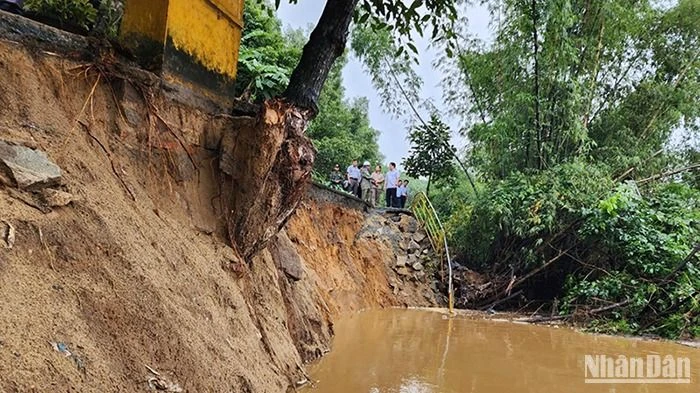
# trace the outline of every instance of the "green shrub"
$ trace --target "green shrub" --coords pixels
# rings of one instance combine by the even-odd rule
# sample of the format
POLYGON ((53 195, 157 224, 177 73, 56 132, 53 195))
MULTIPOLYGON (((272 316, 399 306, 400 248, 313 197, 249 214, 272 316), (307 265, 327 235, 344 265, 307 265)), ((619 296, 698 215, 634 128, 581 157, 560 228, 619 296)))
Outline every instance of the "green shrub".
POLYGON ((61 24, 69 24, 77 26, 86 30, 90 28, 95 21, 97 16, 97 10, 92 6, 88 0, 26 0, 24 8, 41 16, 49 17, 57 19, 61 24))
POLYGON ((624 302, 630 303, 616 310, 604 320, 612 326, 621 321, 625 321, 638 332, 647 332, 668 337, 697 336, 700 322, 700 268, 697 263, 697 258, 686 260, 700 237, 700 191, 680 183, 671 183, 656 187, 642 195, 631 185, 622 185, 612 192, 595 207, 585 211, 584 222, 579 231, 583 245, 597 250, 597 259, 589 261, 598 269, 583 277, 571 275, 565 287, 562 312, 572 312, 578 304, 593 304, 592 299, 600 305, 624 302))
POLYGON ((561 299, 559 313, 582 315, 594 330, 623 333, 649 333, 667 337, 696 336, 700 333, 700 255, 687 259, 700 239, 700 190, 684 183, 665 183, 639 190, 634 183, 615 184, 606 167, 580 162, 573 162, 533 173, 516 173, 503 180, 490 182, 472 202, 450 207, 451 216, 446 220, 449 239, 461 263, 495 277, 506 276, 505 284, 511 272, 517 277, 521 277, 551 261, 556 261, 521 286, 532 299, 544 300, 561 299), (621 304, 603 312, 595 311, 617 303, 621 304))
POLYGON ((612 181, 606 174, 606 168, 592 165, 584 162, 573 162, 534 174, 516 173, 503 180, 489 183, 475 200, 471 208, 464 207, 455 210, 448 222, 452 247, 466 264, 479 269, 487 268, 497 261, 522 262, 532 265, 544 262, 549 254, 534 255, 532 251, 551 236, 568 227, 581 216, 584 208, 596 204, 605 191, 612 188, 612 181), (464 211, 472 211, 466 217, 464 211))

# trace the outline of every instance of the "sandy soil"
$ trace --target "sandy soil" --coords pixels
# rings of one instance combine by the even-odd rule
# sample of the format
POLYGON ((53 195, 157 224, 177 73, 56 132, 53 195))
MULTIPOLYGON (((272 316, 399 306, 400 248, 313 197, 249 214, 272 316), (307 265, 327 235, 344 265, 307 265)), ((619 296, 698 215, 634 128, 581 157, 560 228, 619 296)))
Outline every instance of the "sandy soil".
POLYGON ((398 278, 390 268, 394 260, 390 239, 358 236, 367 218, 362 212, 309 199, 288 225, 287 234, 303 267, 304 277, 296 282, 280 270, 280 262, 266 249, 249 264, 242 263, 226 243, 220 202, 227 191, 216 168, 215 139, 232 124, 225 117, 180 105, 157 92, 151 96, 125 80, 110 80, 90 66, 0 40, 0 138, 44 150, 64 171, 61 189, 76 197, 72 204, 44 213, 20 200, 12 189, 0 187, 0 218, 16 228, 16 241, 12 249, 0 248, 0 392, 136 392, 157 388, 195 392, 284 392, 303 378, 302 364, 326 351, 332 334, 332 318, 340 313, 367 307, 405 305, 432 306, 426 284, 398 278))

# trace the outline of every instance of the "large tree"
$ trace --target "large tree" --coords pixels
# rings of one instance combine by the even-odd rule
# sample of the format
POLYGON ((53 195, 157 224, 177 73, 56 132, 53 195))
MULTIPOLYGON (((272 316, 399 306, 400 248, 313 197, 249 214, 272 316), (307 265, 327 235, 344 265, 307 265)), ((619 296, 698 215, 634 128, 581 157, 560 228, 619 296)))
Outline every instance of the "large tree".
POLYGON ((232 244, 244 258, 249 259, 264 247, 268 240, 278 232, 294 211, 303 196, 303 187, 311 173, 317 152, 305 132, 309 123, 318 113, 318 101, 324 84, 334 63, 344 53, 350 24, 354 16, 360 24, 368 24, 375 29, 386 29, 399 37, 404 37, 403 43, 408 47, 414 46, 410 41, 411 32, 416 31, 420 33, 431 28, 435 38, 439 38, 456 14, 452 1, 438 0, 425 3, 417 0, 408 5, 402 0, 327 0, 319 21, 311 33, 282 96, 264 101, 254 125, 238 133, 223 156, 231 158, 233 165, 229 170, 233 183, 229 200, 228 229, 232 244))
POLYGON ((659 7, 654 1, 606 0, 503 0, 490 4, 497 29, 491 45, 478 45, 464 37, 459 41, 457 56, 442 63, 446 72, 447 102, 464 119, 464 130, 473 146, 472 162, 488 177, 502 178, 518 170, 544 169, 577 157, 594 157, 606 159, 619 172, 635 165, 638 171, 655 170, 663 163, 663 155, 654 155, 665 143, 673 129, 683 124, 693 125, 700 114, 700 57, 700 7, 697 1, 681 0, 670 8, 659 7))
POLYGON ((413 128, 410 132, 408 138, 411 143, 411 149, 408 156, 403 163, 404 170, 411 176, 416 177, 427 177, 426 193, 429 197, 430 186, 433 180, 444 180, 448 181, 454 178, 455 173, 453 160, 457 150, 448 142, 450 139, 450 133, 449 128, 437 115, 433 114, 427 124, 421 124, 413 128))

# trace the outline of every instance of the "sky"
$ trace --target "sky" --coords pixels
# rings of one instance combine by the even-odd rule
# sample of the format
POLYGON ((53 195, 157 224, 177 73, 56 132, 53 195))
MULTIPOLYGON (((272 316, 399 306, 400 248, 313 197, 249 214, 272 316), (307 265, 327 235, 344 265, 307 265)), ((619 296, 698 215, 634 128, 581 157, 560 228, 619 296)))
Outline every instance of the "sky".
MULTIPOLYGON (((380 151, 385 157, 386 162, 395 161, 399 166, 402 160, 408 153, 410 145, 406 138, 408 130, 402 119, 396 119, 383 111, 381 100, 372 85, 370 76, 363 70, 363 66, 359 60, 351 55, 343 72, 344 86, 346 90, 346 98, 350 99, 354 97, 363 96, 369 99, 369 116, 372 127, 380 131, 379 143, 380 151)), ((285 1, 281 2, 278 14, 285 28, 304 28, 315 25, 319 18, 325 4, 325 0, 302 0, 297 4, 289 4, 285 1)), ((443 110, 440 83, 443 76, 431 66, 436 54, 427 47, 428 41, 423 39, 416 42, 420 55, 420 66, 415 69, 424 82, 422 93, 423 97, 431 99, 439 109, 443 110)), ((469 32, 477 37, 487 40, 491 34, 488 26, 489 22, 489 13, 485 7, 471 6, 465 10, 469 18, 469 32)), ((460 148, 466 142, 456 137, 457 119, 446 119, 455 132, 453 143, 460 148)))

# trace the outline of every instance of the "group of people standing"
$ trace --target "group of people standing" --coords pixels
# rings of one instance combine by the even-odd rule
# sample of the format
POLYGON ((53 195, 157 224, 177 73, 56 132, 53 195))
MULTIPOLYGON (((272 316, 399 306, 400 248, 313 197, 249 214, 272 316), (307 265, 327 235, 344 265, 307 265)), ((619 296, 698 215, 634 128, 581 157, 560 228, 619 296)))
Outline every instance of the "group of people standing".
POLYGON ((358 160, 353 160, 351 165, 347 168, 345 176, 341 175, 339 163, 335 165, 333 170, 330 175, 331 186, 338 189, 342 189, 353 194, 359 198, 375 207, 379 206, 382 193, 384 191, 385 202, 387 207, 404 208, 408 197, 408 180, 402 180, 394 162, 390 162, 386 174, 383 173, 381 165, 376 165, 373 172, 371 170, 371 164, 366 160, 362 166, 358 166, 358 160))

